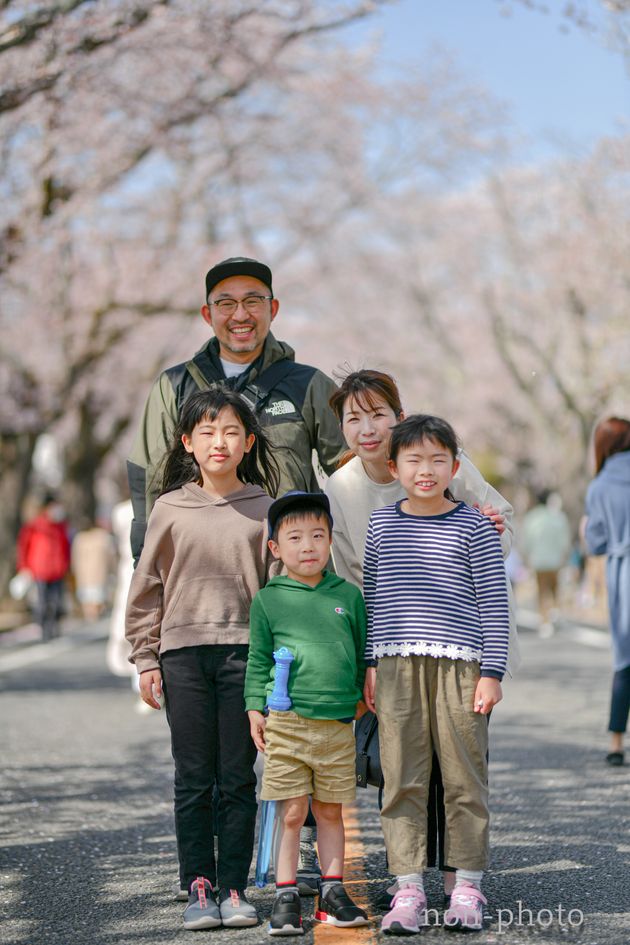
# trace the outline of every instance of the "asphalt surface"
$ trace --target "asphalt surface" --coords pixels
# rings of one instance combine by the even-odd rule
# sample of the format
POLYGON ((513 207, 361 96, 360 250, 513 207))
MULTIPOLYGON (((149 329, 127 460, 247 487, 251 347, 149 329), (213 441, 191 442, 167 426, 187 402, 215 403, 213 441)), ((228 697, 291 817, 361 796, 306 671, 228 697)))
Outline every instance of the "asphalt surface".
MULTIPOLYGON (((0 941, 5 945, 146 945, 203 941, 209 936, 250 945, 269 941, 264 924, 254 929, 185 932, 181 925, 182 905, 171 900, 170 888, 177 875, 171 804, 172 767, 164 713, 139 714, 128 681, 112 677, 105 667, 105 643, 78 627, 73 634, 44 647, 15 635, 0 640, 0 941)), ((604 765, 611 660, 603 634, 567 627, 548 640, 528 631, 521 635, 524 664, 515 680, 506 682, 504 702, 495 710, 491 723, 492 867, 483 884, 488 900, 486 929, 466 938, 481 943, 578 942, 582 945, 626 945, 630 940, 630 765, 616 770, 604 765)), ((374 921, 370 930, 335 930, 310 923, 313 901, 305 900, 305 943, 382 943, 375 904, 387 881, 374 789, 359 791, 356 809, 348 814, 350 840, 346 870, 353 894, 368 901, 374 921)), ((456 942, 464 937, 434 924, 409 941, 456 942)), ((439 876, 432 869, 425 880, 430 906, 441 907, 439 876)), ((264 920, 271 908, 272 888, 251 892, 264 920)))

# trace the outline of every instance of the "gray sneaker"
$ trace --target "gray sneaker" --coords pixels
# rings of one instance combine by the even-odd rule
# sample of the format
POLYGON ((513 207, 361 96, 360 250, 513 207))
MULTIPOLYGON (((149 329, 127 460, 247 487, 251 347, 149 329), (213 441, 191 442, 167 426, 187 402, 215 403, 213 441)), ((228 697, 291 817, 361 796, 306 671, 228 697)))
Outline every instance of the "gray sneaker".
POLYGON ((194 930, 219 927, 222 923, 219 907, 214 897, 211 883, 205 877, 198 877, 192 884, 190 893, 188 897, 188 904, 183 914, 184 928, 188 930, 194 930))
POLYGON ((259 919, 255 907, 248 901, 244 890, 220 888, 218 896, 221 920, 223 925, 229 927, 244 927, 258 925, 259 919))
POLYGON ((314 844, 316 837, 315 829, 310 827, 302 827, 300 832, 299 855, 297 869, 297 887, 301 896, 315 896, 319 891, 319 882, 321 878, 321 872, 314 844))

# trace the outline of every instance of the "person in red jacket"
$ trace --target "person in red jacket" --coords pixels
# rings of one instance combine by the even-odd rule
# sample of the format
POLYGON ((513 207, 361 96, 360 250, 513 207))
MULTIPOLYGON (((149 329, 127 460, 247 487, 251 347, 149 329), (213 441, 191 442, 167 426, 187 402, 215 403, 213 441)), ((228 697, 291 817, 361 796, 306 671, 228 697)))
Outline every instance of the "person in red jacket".
POLYGON ((58 621, 61 613, 64 579, 70 567, 70 542, 63 508, 53 494, 47 494, 44 499, 40 513, 33 519, 22 527, 18 535, 17 566, 19 572, 26 571, 30 573, 37 586, 38 596, 36 619, 42 629, 43 640, 47 641, 58 635, 58 621))

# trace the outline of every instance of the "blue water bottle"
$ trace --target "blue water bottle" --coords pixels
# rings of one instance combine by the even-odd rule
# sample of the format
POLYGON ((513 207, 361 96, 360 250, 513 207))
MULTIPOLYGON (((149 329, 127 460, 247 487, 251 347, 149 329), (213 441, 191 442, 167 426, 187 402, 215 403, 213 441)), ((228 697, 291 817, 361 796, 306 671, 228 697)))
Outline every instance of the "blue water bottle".
POLYGON ((288 694, 288 681, 291 663, 294 657, 290 650, 283 646, 272 654, 276 665, 274 685, 273 689, 268 699, 267 704, 267 708, 277 711, 288 711, 291 707, 291 700, 288 694))

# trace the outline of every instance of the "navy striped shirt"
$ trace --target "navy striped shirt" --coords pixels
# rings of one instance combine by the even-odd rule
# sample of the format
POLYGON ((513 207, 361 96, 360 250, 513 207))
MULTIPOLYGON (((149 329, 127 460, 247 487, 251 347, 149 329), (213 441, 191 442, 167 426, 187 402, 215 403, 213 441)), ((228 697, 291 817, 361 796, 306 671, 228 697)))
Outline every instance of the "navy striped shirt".
POLYGON ((462 503, 443 515, 421 517, 405 513, 399 502, 372 512, 366 540, 364 566, 364 593, 368 617, 366 660, 373 660, 383 656, 418 654, 480 662, 482 675, 502 677, 506 668, 509 628, 507 581, 498 532, 493 524, 478 511, 462 503))

